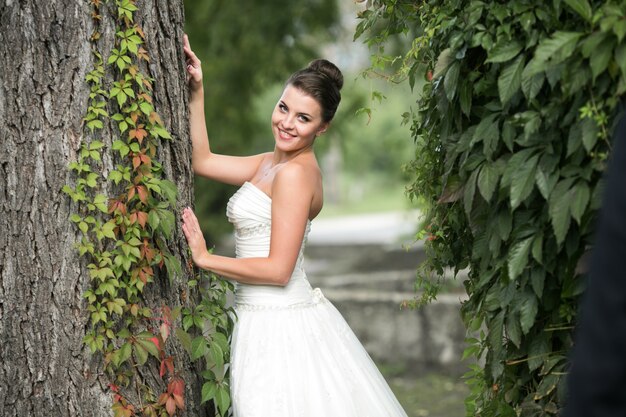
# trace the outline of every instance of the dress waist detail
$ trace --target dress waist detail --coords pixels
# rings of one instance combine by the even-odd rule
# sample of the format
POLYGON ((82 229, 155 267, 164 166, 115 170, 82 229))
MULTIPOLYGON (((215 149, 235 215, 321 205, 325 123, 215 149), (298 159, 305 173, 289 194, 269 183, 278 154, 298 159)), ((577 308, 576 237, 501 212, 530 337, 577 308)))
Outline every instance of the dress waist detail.
POLYGON ((235 302, 237 309, 266 309, 296 307, 304 306, 317 303, 321 294, 318 294, 319 290, 313 290, 304 272, 300 270, 295 270, 287 286, 259 285, 251 285, 238 283, 235 292, 235 302))

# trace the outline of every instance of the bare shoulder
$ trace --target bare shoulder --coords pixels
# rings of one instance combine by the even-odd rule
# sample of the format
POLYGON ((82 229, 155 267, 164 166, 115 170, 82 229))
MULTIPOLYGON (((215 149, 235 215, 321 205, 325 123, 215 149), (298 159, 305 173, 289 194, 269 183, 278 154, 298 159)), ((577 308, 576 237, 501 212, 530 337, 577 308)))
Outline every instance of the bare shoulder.
POLYGON ((308 194, 310 196, 317 194, 318 188, 321 183, 321 172, 319 168, 316 164, 294 160, 286 164, 281 170, 276 173, 272 186, 272 193, 279 192, 296 192, 302 195, 308 194))

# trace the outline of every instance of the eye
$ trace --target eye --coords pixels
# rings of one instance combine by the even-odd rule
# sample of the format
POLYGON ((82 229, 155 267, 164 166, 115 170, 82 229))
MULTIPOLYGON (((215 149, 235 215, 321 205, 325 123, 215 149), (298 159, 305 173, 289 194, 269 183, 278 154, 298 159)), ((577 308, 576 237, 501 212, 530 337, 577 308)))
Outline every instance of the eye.
POLYGON ((307 116, 301 115, 299 116, 298 117, 300 121, 305 122, 305 123, 310 121, 310 120, 307 116))
POLYGON ((279 103, 278 105, 279 109, 283 112, 286 112, 287 110, 287 106, 283 103, 279 103))

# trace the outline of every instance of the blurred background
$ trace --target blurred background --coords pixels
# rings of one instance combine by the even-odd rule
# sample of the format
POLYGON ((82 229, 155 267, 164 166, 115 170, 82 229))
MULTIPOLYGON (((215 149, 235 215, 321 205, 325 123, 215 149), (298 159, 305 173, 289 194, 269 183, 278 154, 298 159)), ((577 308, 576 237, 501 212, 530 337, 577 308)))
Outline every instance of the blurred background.
MULTIPOLYGON (((306 251, 306 268, 312 285, 320 287, 341 312, 385 375, 409 416, 455 417, 464 415, 463 399, 468 392, 461 378, 467 367, 461 360, 465 330, 459 315, 460 302, 464 296, 461 279, 451 280, 435 302, 417 310, 401 308, 404 301, 415 298, 415 271, 424 257, 422 244, 414 238, 420 222, 419 202, 410 202, 404 192, 405 184, 410 183, 402 167, 413 158, 414 149, 408 126, 402 125, 402 114, 417 100, 408 86, 392 84, 383 78, 364 77, 362 72, 370 66, 370 52, 360 41, 353 41, 360 5, 352 1, 330 0, 299 1, 287 0, 243 1, 185 0, 186 27, 192 47, 201 60, 204 73, 206 118, 212 151, 243 156, 273 149, 270 116, 288 75, 319 56, 331 60, 343 71, 345 82, 342 92, 342 103, 328 132, 316 141, 316 151, 324 173, 325 207, 313 224, 306 251)), ((196 210, 208 241, 215 244, 217 253, 233 255, 232 228, 225 218, 225 206, 235 188, 196 177, 196 210)), ((392 42, 404 42, 401 37, 392 42)))

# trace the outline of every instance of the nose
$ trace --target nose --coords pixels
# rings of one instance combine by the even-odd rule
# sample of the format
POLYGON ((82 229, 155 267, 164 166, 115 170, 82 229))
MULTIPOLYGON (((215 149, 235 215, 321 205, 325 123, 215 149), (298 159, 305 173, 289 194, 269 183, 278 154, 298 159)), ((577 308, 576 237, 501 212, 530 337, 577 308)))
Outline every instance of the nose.
POLYGON ((282 127, 286 130, 290 130, 294 127, 295 123, 295 116, 290 114, 285 114, 281 122, 282 127))

